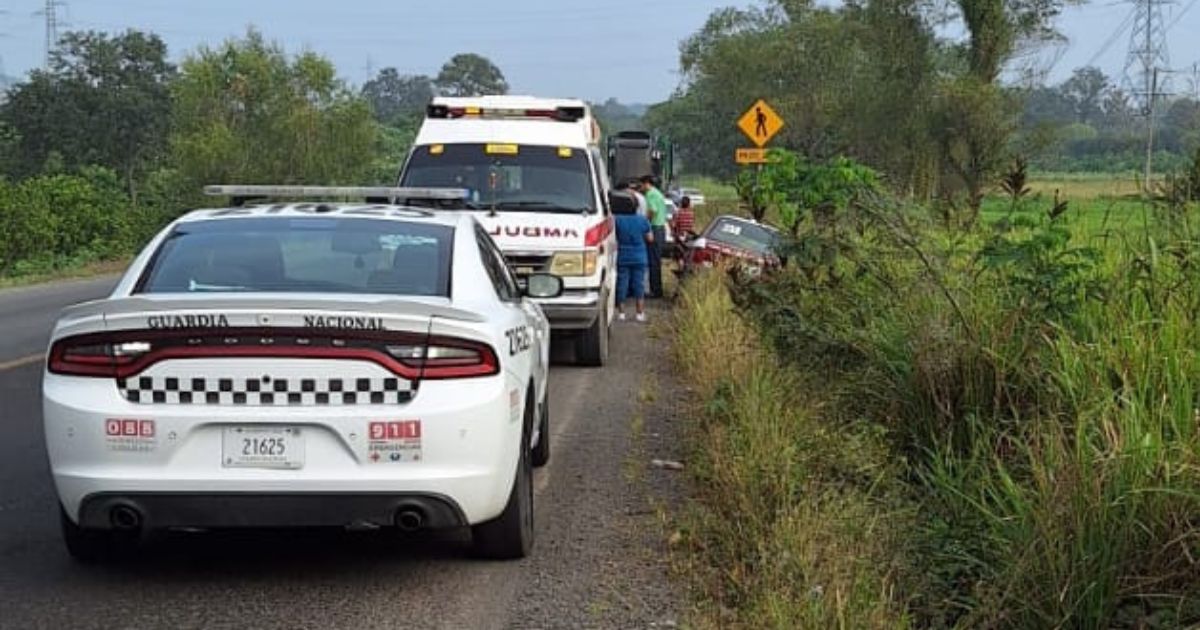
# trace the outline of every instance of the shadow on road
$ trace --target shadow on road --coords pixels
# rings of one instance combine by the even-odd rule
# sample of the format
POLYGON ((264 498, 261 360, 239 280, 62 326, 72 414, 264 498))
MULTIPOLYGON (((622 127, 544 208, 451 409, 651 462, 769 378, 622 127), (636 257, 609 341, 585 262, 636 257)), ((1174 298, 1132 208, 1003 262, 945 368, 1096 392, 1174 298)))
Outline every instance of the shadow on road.
POLYGON ((360 573, 378 565, 397 565, 432 562, 479 562, 471 556, 469 531, 463 530, 406 535, 393 530, 370 532, 347 532, 339 529, 299 530, 288 529, 155 534, 127 556, 92 567, 78 565, 88 571, 121 573, 124 578, 157 577, 174 573, 202 579, 233 573, 243 578, 266 577, 293 570, 360 573))

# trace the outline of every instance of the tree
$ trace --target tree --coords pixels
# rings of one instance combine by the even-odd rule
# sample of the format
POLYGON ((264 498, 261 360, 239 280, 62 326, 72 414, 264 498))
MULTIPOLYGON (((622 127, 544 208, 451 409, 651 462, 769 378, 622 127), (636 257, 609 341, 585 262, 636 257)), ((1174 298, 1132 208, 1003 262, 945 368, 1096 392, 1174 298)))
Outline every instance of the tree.
POLYGON ((821 8, 803 0, 776 0, 759 9, 722 9, 712 13, 703 28, 681 45, 682 88, 669 102, 653 107, 646 120, 652 128, 669 133, 679 144, 681 162, 689 168, 728 178, 737 171, 731 156, 746 141, 732 124, 758 96, 768 99, 787 124, 772 145, 800 152, 816 160, 846 153, 886 171, 897 188, 923 195, 936 180, 938 162, 928 120, 934 73, 934 36, 915 0, 870 0, 848 3, 837 9, 821 8))
POLYGON ((938 117, 943 159, 949 172, 965 187, 970 213, 966 221, 971 224, 978 216, 986 187, 1003 164, 1009 137, 1015 129, 1014 106, 1009 94, 999 88, 997 81, 1005 65, 1019 48, 1032 48, 1055 35, 1049 24, 1067 0, 954 0, 969 38, 965 52, 967 64, 965 74, 947 79, 941 90, 938 117))
POLYGON ((621 131, 640 130, 644 129, 643 117, 631 107, 621 103, 616 98, 610 98, 603 103, 593 105, 592 111, 605 134, 614 134, 621 131))
POLYGON ((1108 78, 1102 71, 1095 67, 1083 67, 1075 70, 1070 78, 1063 83, 1060 90, 1071 103, 1074 110, 1074 122, 1093 124, 1103 115, 1103 100, 1110 86, 1108 78))
POLYGON ((24 177, 38 173, 49 160, 61 160, 64 167, 73 170, 89 164, 103 165, 119 173, 132 194, 146 167, 165 153, 171 108, 170 85, 176 75, 175 67, 166 61, 167 47, 158 36, 131 30, 116 36, 93 32, 73 32, 63 36, 47 70, 35 70, 28 81, 13 88, 0 111, 0 120, 17 138, 14 150, 19 159, 13 160, 11 176, 24 177))
POLYGON ((471 96, 508 94, 509 86, 501 70, 487 58, 473 53, 456 54, 442 68, 434 82, 440 93, 447 96, 471 96))
POLYGON ((291 59, 276 45, 266 43, 260 34, 251 30, 244 38, 228 41, 217 49, 203 48, 183 61, 175 92, 175 134, 171 140, 175 160, 185 177, 194 184, 227 183, 329 184, 358 182, 370 169, 377 133, 368 102, 348 91, 329 61, 309 51, 291 59))
POLYGON ((405 126, 412 118, 420 116, 433 97, 434 93, 433 79, 423 75, 402 75, 394 68, 389 67, 380 71, 378 75, 363 86, 362 95, 370 104, 376 119, 382 123, 394 126, 405 126))

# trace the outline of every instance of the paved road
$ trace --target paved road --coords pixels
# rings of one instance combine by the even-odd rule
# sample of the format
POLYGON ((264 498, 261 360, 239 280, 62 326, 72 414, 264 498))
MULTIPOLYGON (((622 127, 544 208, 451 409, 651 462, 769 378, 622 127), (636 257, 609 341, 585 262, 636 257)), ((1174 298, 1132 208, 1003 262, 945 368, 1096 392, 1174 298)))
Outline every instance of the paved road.
MULTIPOLYGON (((669 626, 676 618, 680 599, 669 582, 654 505, 679 498, 679 474, 644 469, 645 458, 675 455, 679 443, 666 417, 646 402, 656 396, 636 394, 660 382, 644 326, 628 324, 616 328, 613 365, 602 371, 555 367, 551 385, 554 445, 553 462, 536 476, 538 539, 533 557, 520 562, 492 563, 471 560, 464 536, 455 533, 405 539, 391 533, 277 532, 182 535, 155 542, 129 562, 99 567, 74 565, 62 549, 57 530, 57 509, 45 462, 39 408, 40 363, 0 367, 0 628, 641 628, 669 626)), ((64 303, 106 293, 109 279, 0 293, 0 324, 7 333, 0 349, 0 363, 40 352, 54 314, 64 303)))
POLYGON ((104 276, 98 278, 12 289, 0 290, 0 367, 34 361, 45 351, 51 326, 58 312, 65 306, 102 297, 110 293, 119 276, 104 276))

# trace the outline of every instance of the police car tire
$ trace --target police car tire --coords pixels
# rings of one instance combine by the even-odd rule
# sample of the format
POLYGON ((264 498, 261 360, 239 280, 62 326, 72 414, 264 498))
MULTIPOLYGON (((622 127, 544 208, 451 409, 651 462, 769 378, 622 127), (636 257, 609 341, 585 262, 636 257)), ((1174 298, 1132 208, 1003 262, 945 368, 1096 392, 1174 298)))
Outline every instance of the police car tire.
POLYGON ((534 538, 533 471, 529 444, 535 412, 531 395, 527 401, 521 449, 515 479, 504 511, 495 519, 472 527, 473 546, 476 555, 485 559, 504 560, 519 559, 527 556, 532 549, 534 538))
POLYGON ((578 340, 576 351, 579 363, 588 367, 603 367, 607 362, 609 346, 610 323, 606 297, 602 302, 604 305, 599 316, 592 326, 583 333, 578 340))
POLYGON ((78 562, 85 564, 94 564, 116 559, 126 552, 131 550, 137 541, 137 533, 90 529, 83 528, 71 520, 64 510, 60 508, 60 519, 62 536, 69 555, 78 562))
POLYGON ((549 463, 551 451, 550 424, 549 395, 547 394, 546 400, 542 403, 539 421, 539 440, 537 445, 533 448, 532 455, 532 464, 534 468, 538 468, 543 467, 549 463))

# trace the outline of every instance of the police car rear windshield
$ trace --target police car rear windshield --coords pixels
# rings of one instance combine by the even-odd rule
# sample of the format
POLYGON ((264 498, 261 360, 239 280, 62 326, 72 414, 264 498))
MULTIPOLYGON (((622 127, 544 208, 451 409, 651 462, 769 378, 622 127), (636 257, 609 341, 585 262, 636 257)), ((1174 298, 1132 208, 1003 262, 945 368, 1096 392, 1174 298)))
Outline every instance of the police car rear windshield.
POLYGON ((442 187, 463 188, 469 191, 468 206, 472 209, 520 212, 595 213, 594 196, 588 161, 584 150, 552 147, 505 144, 446 144, 417 147, 410 159, 401 183, 405 187, 442 187))
POLYGON ((163 243, 139 283, 138 293, 270 292, 275 293, 343 293, 449 297, 453 228, 412 222, 367 219, 278 217, 268 218, 224 219, 183 223, 176 227, 163 243))

